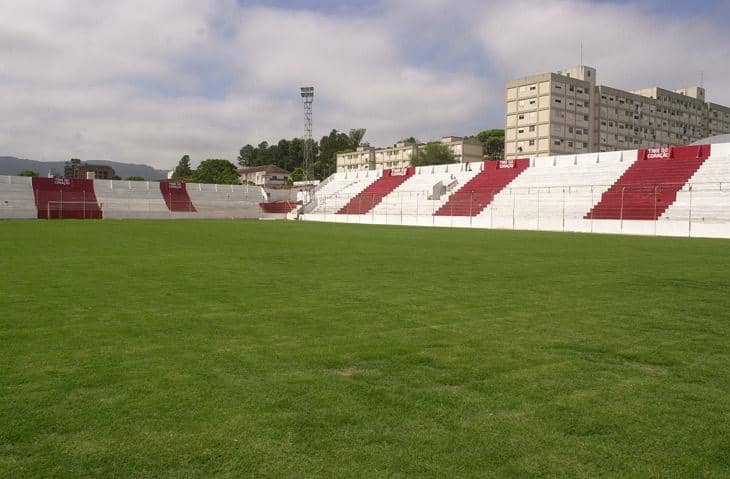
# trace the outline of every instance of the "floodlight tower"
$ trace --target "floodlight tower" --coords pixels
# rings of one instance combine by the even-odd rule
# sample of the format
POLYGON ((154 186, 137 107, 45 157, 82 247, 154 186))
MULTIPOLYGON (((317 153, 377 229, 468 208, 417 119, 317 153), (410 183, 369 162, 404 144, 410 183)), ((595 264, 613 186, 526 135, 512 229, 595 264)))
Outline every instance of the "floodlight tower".
POLYGON ((312 106, 314 95, 314 87, 302 87, 300 89, 304 107, 305 130, 304 145, 303 179, 306 181, 310 181, 310 172, 313 162, 313 149, 312 126, 312 106))

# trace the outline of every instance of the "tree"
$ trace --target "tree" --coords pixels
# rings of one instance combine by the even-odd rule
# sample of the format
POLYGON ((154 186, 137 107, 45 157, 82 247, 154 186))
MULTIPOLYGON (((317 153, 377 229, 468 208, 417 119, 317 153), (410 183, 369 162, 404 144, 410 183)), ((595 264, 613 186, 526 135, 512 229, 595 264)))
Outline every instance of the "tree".
MULTIPOLYGON (((314 163, 314 175, 316 178, 323 179, 330 173, 336 170, 336 155, 343 152, 354 151, 352 136, 346 134, 333 129, 328 136, 322 137, 319 143, 319 160, 314 163)), ((361 129, 363 135, 365 129, 361 129)))
POLYGON ((295 168, 292 172, 290 176, 290 182, 301 181, 303 180, 303 173, 302 168, 295 168))
POLYGON ((141 176, 137 176, 133 175, 126 178, 127 181, 145 181, 145 178, 141 176))
POLYGON ((201 163, 192 176, 192 181, 197 183, 224 184, 240 184, 238 173, 235 165, 229 161, 224 159, 207 159, 201 163))
POLYGON ((364 128, 359 128, 355 129, 352 129, 349 131, 350 147, 356 150, 360 145, 365 135, 367 130, 364 128))
POLYGON ((405 138, 400 140, 399 142, 408 143, 418 143, 418 141, 414 138, 416 137, 410 136, 412 137, 405 138))
POLYGON ((271 164, 271 159, 272 153, 269 149, 269 145, 267 141, 262 141, 257 148, 257 153, 254 159, 254 162, 252 166, 260 166, 264 165, 271 164))
POLYGON ((39 175, 39 173, 31 170, 26 170, 28 169, 21 171, 19 174, 19 176, 30 177, 38 177, 39 175))
POLYGON ((456 161, 453 153, 451 149, 448 145, 438 142, 430 142, 421 149, 419 149, 411 160, 411 166, 420 166, 440 164, 453 163, 456 161))
POLYGON ((110 179, 115 180, 122 180, 122 178, 120 177, 121 176, 115 175, 110 179))
POLYGON ((489 159, 504 159, 504 129, 491 129, 477 133, 476 138, 483 144, 484 155, 489 159))
POLYGON ((193 171, 190 167, 190 159, 189 155, 184 155, 180 160, 177 167, 174 170, 172 178, 179 181, 189 181, 193 175, 193 171))
POLYGON ((238 164, 243 167, 247 167, 252 166, 255 157, 255 153, 256 153, 255 149, 252 145, 248 144, 240 148, 238 159, 238 164))

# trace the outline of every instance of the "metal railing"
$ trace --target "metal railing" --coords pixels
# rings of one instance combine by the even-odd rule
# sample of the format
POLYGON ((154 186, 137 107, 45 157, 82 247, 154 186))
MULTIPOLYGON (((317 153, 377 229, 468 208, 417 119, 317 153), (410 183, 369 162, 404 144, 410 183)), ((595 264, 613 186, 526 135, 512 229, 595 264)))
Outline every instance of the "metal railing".
POLYGON ((608 185, 554 185, 504 188, 500 189, 450 192, 437 199, 429 199, 429 191, 396 191, 385 196, 357 194, 346 195, 336 194, 316 196, 303 216, 326 221, 386 224, 482 227, 487 228, 544 230, 548 231, 617 232, 647 234, 693 235, 693 229, 701 225, 717 225, 715 235, 730 237, 730 208, 720 206, 730 191, 730 182, 664 183, 653 185, 626 185, 619 188, 608 185))

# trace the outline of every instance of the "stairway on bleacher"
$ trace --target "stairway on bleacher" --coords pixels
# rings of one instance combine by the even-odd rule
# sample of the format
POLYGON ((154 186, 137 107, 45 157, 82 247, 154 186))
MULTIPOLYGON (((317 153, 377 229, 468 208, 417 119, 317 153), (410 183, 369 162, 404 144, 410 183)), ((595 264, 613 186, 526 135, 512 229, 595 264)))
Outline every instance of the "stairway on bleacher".
POLYGON ((523 172, 529 165, 529 159, 517 159, 519 160, 495 161, 488 161, 484 163, 483 170, 452 195, 444 205, 436 211, 435 216, 476 216, 489 205, 493 198, 523 172))
POLYGON ((411 167, 404 169, 389 169, 383 170, 383 175, 354 197, 344 206, 336 214, 364 214, 368 212, 382 201, 383 197, 389 194, 400 185, 411 177, 415 171, 415 167, 411 167))
POLYGON ((638 151, 638 159, 624 173, 602 196, 599 202, 585 215, 586 219, 654 220, 660 217, 671 204, 676 200, 677 194, 710 155, 710 145, 700 145, 650 149, 638 151))

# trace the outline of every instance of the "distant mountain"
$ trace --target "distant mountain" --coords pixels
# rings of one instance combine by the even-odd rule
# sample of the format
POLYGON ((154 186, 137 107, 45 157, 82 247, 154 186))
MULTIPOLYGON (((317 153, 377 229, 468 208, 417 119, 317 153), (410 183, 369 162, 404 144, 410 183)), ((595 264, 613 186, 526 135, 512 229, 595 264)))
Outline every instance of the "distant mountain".
MULTIPOLYGON (((17 175, 24 170, 30 170, 38 172, 40 176, 47 176, 49 171, 53 171, 59 174, 63 174, 65 162, 61 161, 47 162, 38 161, 6 156, 0 156, 0 175, 17 175)), ((119 177, 124 178, 131 176, 140 176, 148 180, 158 180, 167 178, 167 171, 155 169, 147 165, 133 164, 129 164, 111 161, 100 160, 88 162, 92 164, 106 165, 111 166, 119 177)))

